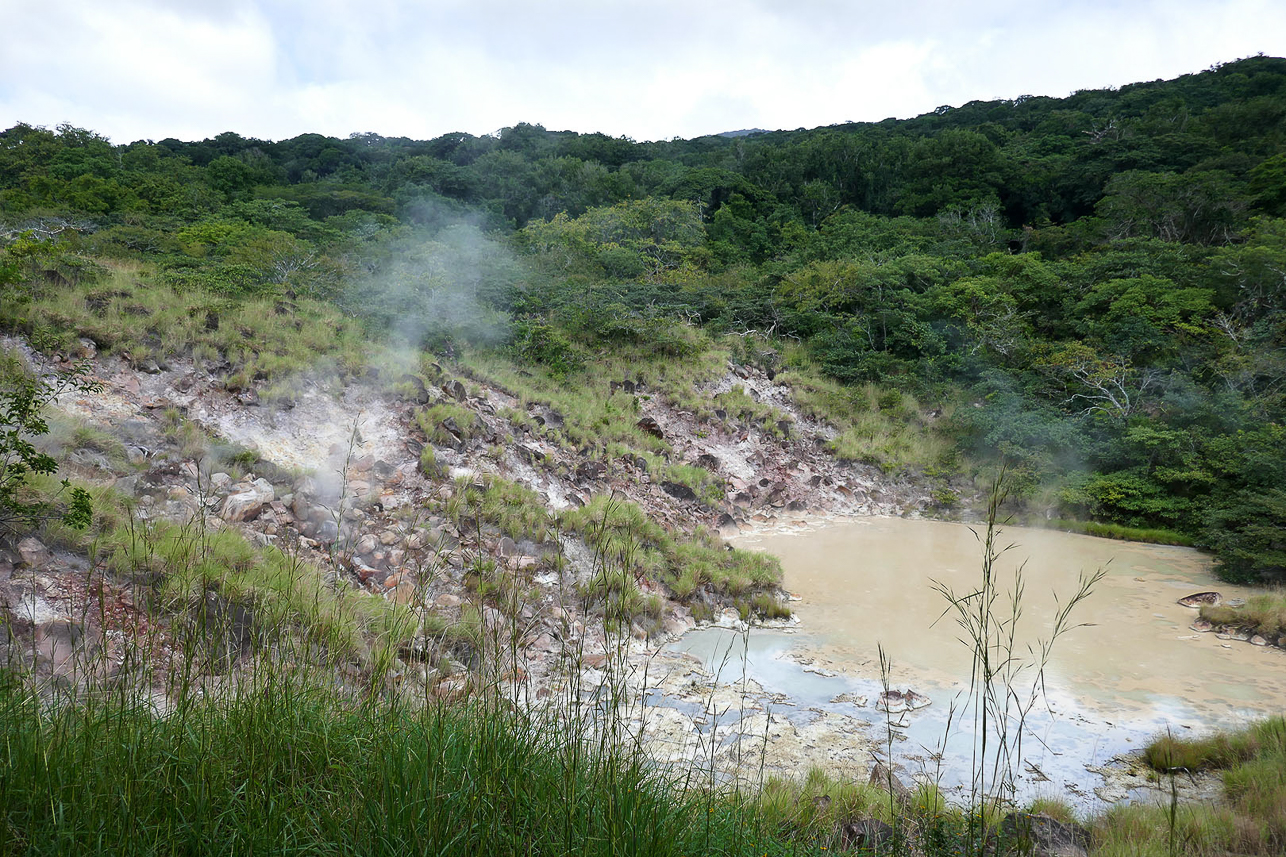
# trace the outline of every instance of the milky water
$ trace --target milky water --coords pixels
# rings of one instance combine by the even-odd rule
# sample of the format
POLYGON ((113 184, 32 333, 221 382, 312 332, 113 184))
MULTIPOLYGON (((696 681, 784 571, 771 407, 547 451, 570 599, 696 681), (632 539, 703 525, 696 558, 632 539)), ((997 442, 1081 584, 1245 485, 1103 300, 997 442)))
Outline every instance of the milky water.
MULTIPOLYGON (((1187 735, 1286 710, 1286 653, 1191 631, 1196 611, 1176 604, 1179 597, 1216 588, 1228 599, 1253 593, 1214 580, 1207 557, 1190 549, 1134 544, 1035 529, 1005 528, 996 545, 1009 546, 997 568, 1005 588, 1020 565, 1025 583, 1017 653, 1028 657, 1028 645, 1048 636, 1058 601, 1075 593, 1080 575, 1103 568, 1107 573, 1072 619, 1086 624, 1057 639, 1044 672, 1044 691, 1030 718, 1019 782, 1022 794, 1059 793, 1082 805, 1124 796, 1107 792, 1096 769, 1166 728, 1187 735)), ((793 709, 854 712, 880 726, 887 716, 874 705, 881 688, 877 647, 882 645, 891 661, 891 685, 929 696, 931 706, 896 718, 894 755, 906 773, 932 775, 952 787, 968 782, 973 726, 968 713, 947 730, 948 710, 965 699, 972 656, 934 583, 939 582, 964 595, 978 586, 982 544, 966 525, 919 520, 868 518, 767 531, 738 538, 738 547, 772 552, 783 560, 785 587, 800 600, 791 604, 800 621, 796 633, 755 629, 743 640, 714 628, 686 636, 679 646, 715 662, 730 648, 745 658, 745 671, 768 691, 786 695, 793 709), (945 748, 941 764, 933 755, 945 748)), ((1036 672, 1030 671, 1018 686, 1025 698, 1036 672)))

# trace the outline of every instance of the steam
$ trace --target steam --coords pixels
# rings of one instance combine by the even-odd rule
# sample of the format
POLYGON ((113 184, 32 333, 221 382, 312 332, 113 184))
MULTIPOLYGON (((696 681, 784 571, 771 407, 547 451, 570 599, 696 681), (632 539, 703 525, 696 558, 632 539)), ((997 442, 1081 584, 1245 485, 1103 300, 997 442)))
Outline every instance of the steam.
POLYGON ((428 200, 417 203, 417 215, 429 207, 436 216, 416 218, 426 225, 390 229, 371 250, 364 262, 369 274, 354 281, 340 298, 342 307, 367 321, 373 333, 385 335, 391 346, 447 353, 463 344, 486 346, 501 343, 508 337, 509 317, 505 311, 521 278, 521 266, 506 247, 483 232, 476 221, 428 200))

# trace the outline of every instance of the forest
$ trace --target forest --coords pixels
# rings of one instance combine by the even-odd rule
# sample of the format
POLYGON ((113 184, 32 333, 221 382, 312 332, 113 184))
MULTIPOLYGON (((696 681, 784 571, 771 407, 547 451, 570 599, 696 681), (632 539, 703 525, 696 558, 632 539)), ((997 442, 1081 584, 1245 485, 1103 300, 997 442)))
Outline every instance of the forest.
POLYGON ((330 300, 376 335, 403 336, 428 349, 498 348, 568 379, 615 342, 648 347, 661 360, 688 347, 683 325, 741 338, 743 358, 775 373, 805 362, 851 390, 865 384, 913 394, 951 441, 949 453, 910 465, 935 474, 969 476, 1004 462, 1018 480, 1019 496, 1049 516, 1153 529, 1212 551, 1222 577, 1245 582, 1286 582, 1286 59, 1260 55, 1182 77, 1052 98, 1027 96, 948 107, 910 119, 652 143, 517 124, 484 137, 456 132, 425 141, 360 132, 343 139, 311 134, 274 142, 225 133, 208 140, 113 142, 87 129, 17 125, 0 133, 0 281, 7 293, 0 325, 36 340, 64 334, 22 310, 24 295, 94 277, 98 259, 144 260, 175 290, 201 289, 227 303, 250 296, 330 300))

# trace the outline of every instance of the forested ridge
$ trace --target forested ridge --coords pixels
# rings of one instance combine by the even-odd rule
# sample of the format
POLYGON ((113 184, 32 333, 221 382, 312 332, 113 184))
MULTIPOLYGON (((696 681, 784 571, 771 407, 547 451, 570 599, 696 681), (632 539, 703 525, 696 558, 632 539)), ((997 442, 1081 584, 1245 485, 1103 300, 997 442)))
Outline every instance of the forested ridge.
MULTIPOLYGON (((202 141, 112 143, 89 130, 18 125, 0 133, 0 282, 7 285, 0 322, 31 337, 69 335, 52 319, 23 312, 30 294, 94 275, 95 259, 139 259, 174 289, 209 291, 215 304, 249 295, 332 300, 377 331, 392 325, 430 348, 500 347, 568 378, 612 342, 652 344, 659 358, 687 347, 675 321, 743 336, 745 357, 775 371, 803 361, 846 384, 907 390, 941 417, 930 430, 951 434, 957 452, 916 466, 949 475, 1008 461, 1026 498, 1049 514, 1167 530, 1215 551, 1222 574, 1236 580, 1286 580, 1286 60, 1257 56, 1180 78, 1075 94, 972 103, 907 120, 647 143, 520 124, 483 137, 457 132, 426 141, 358 133, 343 140, 310 134, 272 143, 227 133, 202 141)), ((111 349, 110 335, 90 325, 71 332, 111 349)))

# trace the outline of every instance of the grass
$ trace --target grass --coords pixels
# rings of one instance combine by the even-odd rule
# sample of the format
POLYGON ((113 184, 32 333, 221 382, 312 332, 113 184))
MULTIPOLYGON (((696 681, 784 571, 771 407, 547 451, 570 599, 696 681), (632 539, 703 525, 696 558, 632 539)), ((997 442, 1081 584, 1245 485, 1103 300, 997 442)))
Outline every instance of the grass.
POLYGON ((694 603, 709 595, 744 599, 751 608, 769 619, 789 615, 788 609, 768 594, 781 583, 780 561, 770 555, 726 548, 716 534, 700 527, 689 537, 666 530, 652 520, 636 504, 600 493, 583 507, 562 512, 561 523, 566 530, 580 535, 607 567, 625 572, 610 582, 612 587, 626 588, 645 577, 664 584, 679 601, 694 603))
POLYGON ((1032 521, 1031 525, 1044 527, 1107 539, 1166 545, 1193 546, 1194 540, 1185 534, 1162 528, 1145 528, 1131 527, 1119 524, 1067 519, 1037 519, 1032 521))
POLYGON ((515 540, 529 539, 541 543, 550 535, 552 522, 550 512, 541 496, 525 486, 498 476, 488 474, 476 477, 463 477, 455 481, 455 492, 443 507, 446 515, 463 533, 474 528, 471 524, 488 524, 515 540))
POLYGON ((1216 625, 1225 625, 1241 628, 1270 640, 1274 639, 1286 633, 1286 592, 1277 591, 1253 595, 1246 599, 1245 605, 1238 607, 1223 605, 1204 605, 1200 611, 1201 617, 1216 625))
POLYGON ((830 442, 830 451, 840 459, 871 464, 888 473, 939 468, 952 457, 953 446, 949 438, 936 431, 924 409, 915 397, 907 393, 873 384, 848 386, 824 377, 803 365, 778 375, 778 382, 788 384, 797 405, 806 414, 829 423, 838 429, 839 435, 830 442))
POLYGON ((453 446, 458 439, 467 441, 473 438, 480 424, 475 413, 464 406, 452 403, 441 403, 418 411, 416 415, 417 423, 433 444, 444 446, 453 446), (451 432, 453 426, 456 433, 451 432))
POLYGON ((0 300, 0 328, 49 341, 49 349, 76 354, 79 338, 91 339, 100 352, 127 356, 134 365, 142 367, 188 357, 219 365, 228 385, 234 391, 259 380, 271 380, 307 370, 355 374, 367 365, 365 334, 360 325, 328 303, 302 298, 290 301, 267 298, 228 299, 197 288, 178 288, 162 283, 150 269, 132 262, 107 260, 103 277, 52 287, 34 287, 29 301, 0 300))
POLYGON ((165 717, 122 696, 90 697, 50 708, 11 678, 0 676, 0 771, 0 854, 206 854, 297 853, 318 854, 743 855, 822 854, 826 849, 781 833, 736 795, 695 789, 628 754, 600 756, 584 753, 579 737, 491 706, 406 706, 343 694, 323 685, 272 673, 217 699, 193 700, 165 717))
POLYGON ((1209 854, 1279 855, 1286 849, 1286 718, 1275 716, 1238 730, 1192 739, 1180 739, 1168 734, 1156 737, 1143 751, 1143 760, 1163 776, 1186 776, 1189 772, 1206 771, 1221 772, 1226 799, 1223 805, 1128 806, 1112 811, 1100 822, 1104 847, 1100 854, 1162 853, 1209 854), (1130 843, 1147 845, 1146 849, 1128 851, 1130 843), (1159 839, 1167 850, 1157 847, 1159 839))

